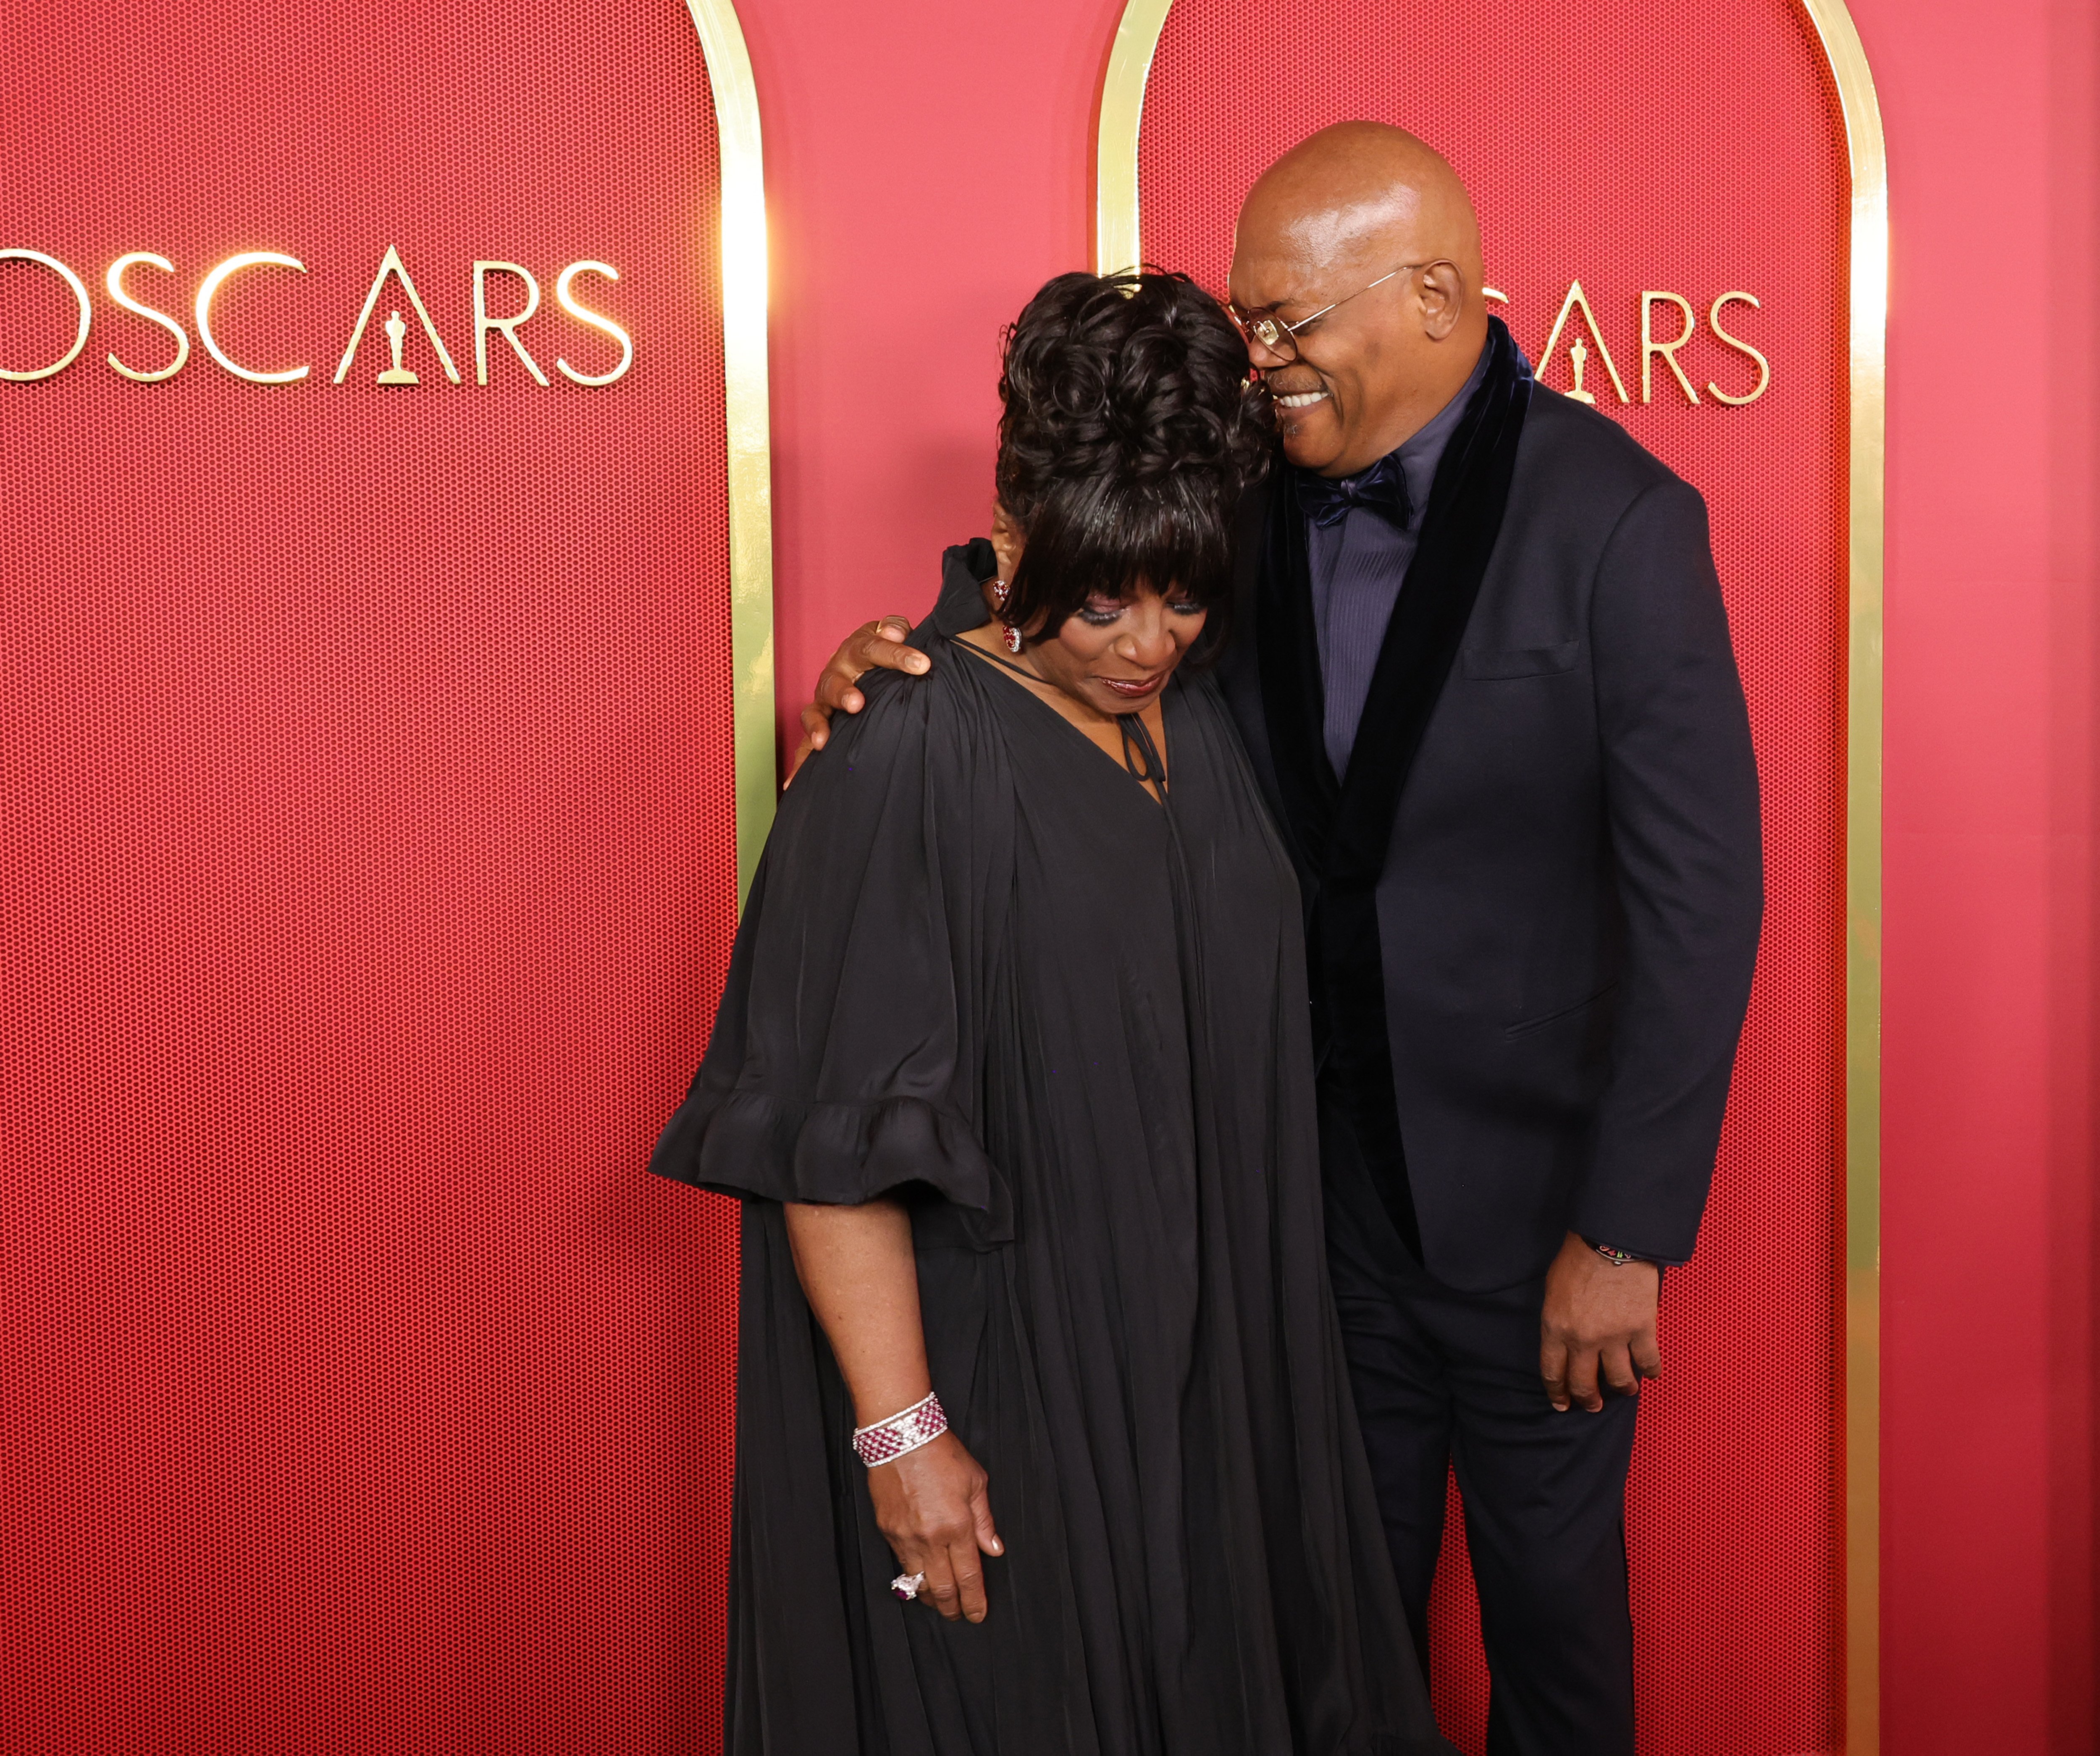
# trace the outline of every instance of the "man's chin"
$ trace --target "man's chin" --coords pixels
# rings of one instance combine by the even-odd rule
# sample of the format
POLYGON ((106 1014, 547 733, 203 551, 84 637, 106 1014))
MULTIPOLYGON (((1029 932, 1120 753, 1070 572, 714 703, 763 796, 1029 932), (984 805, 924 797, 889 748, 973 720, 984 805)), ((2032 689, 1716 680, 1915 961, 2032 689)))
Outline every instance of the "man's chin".
POLYGON ((1328 412, 1325 403, 1308 413, 1310 418, 1284 419, 1278 424, 1286 457, 1295 467, 1318 473, 1330 466, 1343 450, 1343 438, 1337 423, 1328 412))

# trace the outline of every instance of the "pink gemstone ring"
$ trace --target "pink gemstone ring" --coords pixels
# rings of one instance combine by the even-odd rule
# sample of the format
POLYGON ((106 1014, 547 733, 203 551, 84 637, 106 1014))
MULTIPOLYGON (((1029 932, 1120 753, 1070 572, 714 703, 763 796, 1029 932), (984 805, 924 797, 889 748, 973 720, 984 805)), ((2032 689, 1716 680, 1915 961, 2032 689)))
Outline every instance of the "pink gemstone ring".
POLYGON ((920 1589, 924 1582, 925 1574, 922 1572, 907 1575, 900 1574, 891 1583, 892 1592, 900 1600, 908 1602, 915 1600, 920 1589))

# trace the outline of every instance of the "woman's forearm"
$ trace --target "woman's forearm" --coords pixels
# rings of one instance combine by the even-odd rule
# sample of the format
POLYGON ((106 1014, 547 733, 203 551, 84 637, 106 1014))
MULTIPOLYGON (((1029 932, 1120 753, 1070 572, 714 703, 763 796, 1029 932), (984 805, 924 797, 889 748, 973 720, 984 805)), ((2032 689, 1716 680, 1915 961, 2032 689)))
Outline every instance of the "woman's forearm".
POLYGON ((854 1400, 856 1424, 865 1426, 896 1414, 923 1399, 932 1389, 925 1351, 910 1217, 897 1202, 879 1200, 853 1207, 788 1203, 785 1212, 791 1250, 808 1301, 825 1332, 854 1400))
MULTIPOLYGON (((900 1204, 877 1200, 856 1207, 789 1204, 784 1208, 791 1248, 806 1298, 827 1336, 853 1399, 856 1426, 870 1426, 917 1404, 930 1392, 910 1216, 900 1204)), ((876 1523, 901 1565, 903 1590, 924 1589, 944 1617, 982 1622, 989 1607, 980 1556, 1004 1553, 990 1511, 986 1472, 950 1430, 868 1470, 868 1491, 876 1523)))

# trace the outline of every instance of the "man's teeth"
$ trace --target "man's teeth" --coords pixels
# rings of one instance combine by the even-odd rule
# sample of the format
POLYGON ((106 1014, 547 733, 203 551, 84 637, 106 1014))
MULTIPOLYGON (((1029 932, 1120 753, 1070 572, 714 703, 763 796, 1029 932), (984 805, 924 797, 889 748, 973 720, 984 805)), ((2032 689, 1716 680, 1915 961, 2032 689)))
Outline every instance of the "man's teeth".
POLYGON ((1274 398, 1275 403, 1280 407, 1293 409, 1308 407, 1326 398, 1328 393, 1323 389, 1308 392, 1286 395, 1278 395, 1274 398))

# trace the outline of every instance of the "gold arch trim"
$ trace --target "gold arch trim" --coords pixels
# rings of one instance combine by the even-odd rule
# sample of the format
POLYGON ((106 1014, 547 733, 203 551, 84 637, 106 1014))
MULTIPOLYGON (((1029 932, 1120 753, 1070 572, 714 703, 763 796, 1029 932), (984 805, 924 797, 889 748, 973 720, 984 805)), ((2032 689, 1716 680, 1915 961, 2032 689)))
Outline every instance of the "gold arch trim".
POLYGON ((1114 39, 1100 96, 1096 134, 1096 206, 1095 237, 1095 270, 1102 274, 1138 266, 1142 261, 1139 220, 1138 152, 1144 99, 1151 64, 1172 0, 1128 0, 1114 39))
MULTIPOLYGON (((1794 0, 1815 32, 1840 96, 1851 178, 1849 348, 1848 628, 1846 790, 1846 1749, 1849 1756, 1879 1756, 1880 1261, 1883 629, 1886 361, 1889 240, 1886 143, 1876 88, 1864 48, 1845 0, 1794 0)), ((1103 273, 1142 262, 1137 153, 1147 79, 1172 0, 1127 0, 1110 50, 1096 113, 1095 268, 1103 273)))
POLYGON ((754 73, 733 0, 686 0, 701 42, 717 122, 721 191, 719 266, 722 306, 734 701, 733 712, 739 906, 746 895, 775 810, 777 794, 768 345, 769 256, 761 122, 754 73))
POLYGON ((1886 329, 1889 238, 1886 143, 1875 85, 1862 41, 1844 0, 1800 0, 1820 41, 1839 95, 1846 128, 1852 184, 1850 285, 1849 632, 1847 710, 1846 1027, 1846 1030, 1847 1741, 1849 1756, 1878 1756, 1880 1717, 1880 1248, 1884 521, 1886 329))

